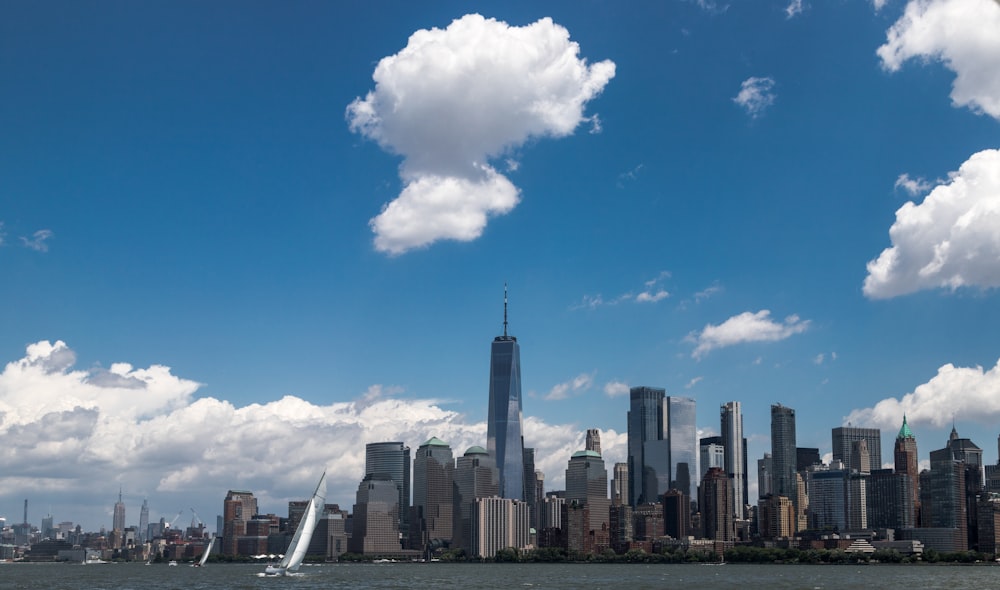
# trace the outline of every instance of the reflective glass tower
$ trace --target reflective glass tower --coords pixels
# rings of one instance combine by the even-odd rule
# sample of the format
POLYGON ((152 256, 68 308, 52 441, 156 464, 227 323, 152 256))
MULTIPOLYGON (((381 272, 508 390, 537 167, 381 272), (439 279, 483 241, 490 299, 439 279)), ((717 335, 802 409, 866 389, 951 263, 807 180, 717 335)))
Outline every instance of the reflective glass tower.
POLYGON ((771 405, 771 411, 772 481, 772 492, 778 495, 788 497, 798 509, 797 499, 796 466, 796 443, 795 410, 779 404, 771 405))
POLYGON ((366 453, 365 476, 373 475, 384 476, 391 479, 397 490, 397 510, 396 514, 399 521, 398 531, 403 535, 403 539, 407 539, 410 510, 411 482, 411 463, 410 448, 401 442, 380 442, 366 444, 366 453))
POLYGON ((507 295, 505 286, 504 301, 504 334, 495 338, 491 347, 490 377, 487 450, 495 462, 500 476, 499 484, 501 497, 520 500, 525 499, 522 427, 521 379, 519 347, 516 338, 507 334, 507 295))
POLYGON ((748 489, 747 480, 746 451, 745 439, 743 435, 743 420, 740 401, 731 401, 722 405, 720 409, 720 423, 725 451, 725 463, 724 468, 728 476, 733 479, 733 514, 736 519, 742 519, 746 518, 745 506, 748 502, 747 493, 748 489))
POLYGON ((634 507, 644 504, 658 502, 661 495, 670 489, 670 447, 665 435, 665 389, 645 386, 630 387, 630 406, 627 416, 628 447, 627 466, 628 485, 627 490, 627 501, 630 506, 634 507))
POLYGON ((698 447, 696 420, 696 403, 694 399, 685 397, 667 396, 665 402, 667 410, 667 422, 666 429, 668 438, 671 476, 670 487, 681 491, 691 499, 696 499, 699 473, 697 465, 698 447))

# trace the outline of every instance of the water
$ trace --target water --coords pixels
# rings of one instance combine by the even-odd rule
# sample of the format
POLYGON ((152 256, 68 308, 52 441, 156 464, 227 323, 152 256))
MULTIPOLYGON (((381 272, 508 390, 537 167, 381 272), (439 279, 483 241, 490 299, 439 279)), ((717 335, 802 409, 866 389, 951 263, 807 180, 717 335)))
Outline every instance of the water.
POLYGON ((991 588, 1000 586, 1000 566, 918 565, 769 565, 729 564, 722 566, 691 564, 366 564, 333 564, 303 567, 297 575, 281 578, 260 576, 264 566, 224 564, 193 568, 183 564, 174 568, 160 563, 147 566, 140 563, 95 565, 63 564, 7 564, 0 566, 0 588, 22 590, 255 590, 259 589, 312 590, 336 588, 377 589, 433 588, 438 589, 591 589, 738 588, 799 589, 813 590, 887 587, 928 589, 991 588))

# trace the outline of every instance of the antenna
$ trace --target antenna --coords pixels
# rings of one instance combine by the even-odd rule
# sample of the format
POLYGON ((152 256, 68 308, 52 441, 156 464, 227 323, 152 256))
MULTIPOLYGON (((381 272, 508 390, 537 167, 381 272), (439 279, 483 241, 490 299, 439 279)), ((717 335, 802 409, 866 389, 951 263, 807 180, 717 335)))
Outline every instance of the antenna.
POLYGON ((507 308, 508 304, 507 291, 507 284, 505 281, 504 290, 504 330, 503 337, 506 339, 508 336, 508 325, 507 308))

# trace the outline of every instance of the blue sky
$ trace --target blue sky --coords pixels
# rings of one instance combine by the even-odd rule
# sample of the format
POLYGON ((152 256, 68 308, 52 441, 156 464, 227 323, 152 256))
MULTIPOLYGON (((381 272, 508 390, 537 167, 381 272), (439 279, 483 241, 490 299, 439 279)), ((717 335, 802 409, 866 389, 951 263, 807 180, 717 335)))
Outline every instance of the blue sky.
POLYGON ((156 519, 192 505, 204 517, 218 513, 227 488, 249 488, 276 514, 308 491, 324 464, 331 469, 330 499, 349 507, 363 468, 363 442, 402 440, 414 449, 432 435, 451 443, 457 454, 485 440, 489 342, 502 330, 504 284, 509 284, 510 330, 521 342, 527 444, 538 447, 549 488, 559 489, 567 461, 588 428, 602 428, 607 463, 624 459, 627 385, 651 385, 698 400, 698 428, 715 433, 720 403, 742 400, 752 463, 769 449, 769 405, 779 402, 797 409, 799 445, 830 451, 830 429, 847 422, 883 427, 885 450, 906 411, 923 458, 943 444, 953 423, 995 462, 1000 396, 997 287, 1000 283, 1000 82, 1000 6, 989 0, 710 3, 662 2, 453 3, 213 2, 7 3, 0 10, 0 265, 5 287, 0 292, 0 428, 8 450, 0 455, 0 514, 15 522, 27 497, 35 524, 45 512, 94 528, 106 526, 120 485, 133 523, 145 497, 156 519))

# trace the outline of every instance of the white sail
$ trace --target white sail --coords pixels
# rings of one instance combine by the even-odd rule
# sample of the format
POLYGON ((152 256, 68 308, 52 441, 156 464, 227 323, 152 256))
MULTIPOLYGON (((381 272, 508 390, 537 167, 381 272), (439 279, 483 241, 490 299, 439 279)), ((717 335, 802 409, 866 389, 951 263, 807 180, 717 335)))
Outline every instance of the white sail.
POLYGON ((297 571, 305 556, 313 533, 325 505, 325 472, 324 472, 310 501, 287 550, 281 561, 275 566, 268 566, 264 573, 282 575, 287 572, 297 571))
POLYGON ((205 549, 198 563, 198 567, 204 566, 210 554, 214 544, 215 536, 213 535, 210 539, 209 543, 205 549))

